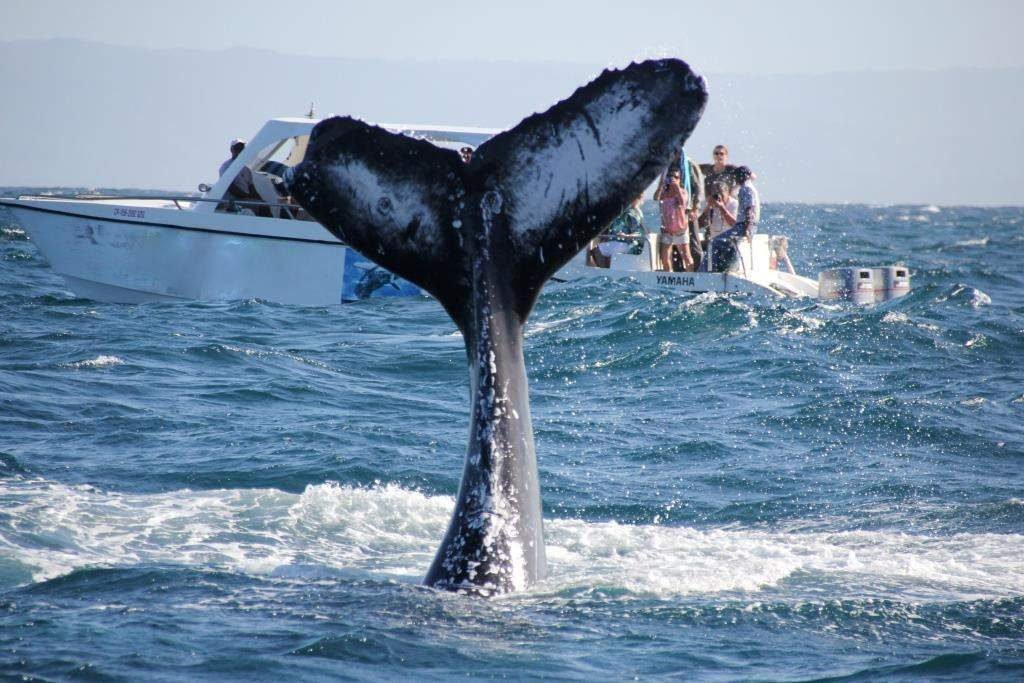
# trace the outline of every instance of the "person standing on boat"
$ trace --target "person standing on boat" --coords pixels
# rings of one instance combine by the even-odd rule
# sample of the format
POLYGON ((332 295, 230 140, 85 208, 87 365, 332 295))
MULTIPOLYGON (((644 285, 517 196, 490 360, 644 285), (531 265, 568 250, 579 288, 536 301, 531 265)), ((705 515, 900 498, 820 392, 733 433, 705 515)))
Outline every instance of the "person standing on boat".
POLYGON ((725 182, 731 195, 737 183, 735 175, 736 167, 728 163, 729 153, 725 145, 719 144, 713 148, 713 163, 699 165, 704 177, 705 195, 711 196, 719 184, 725 182))
POLYGON ((738 200, 730 194, 730 189, 727 183, 722 182, 712 188, 707 205, 701 217, 701 223, 708 225, 708 239, 713 240, 735 224, 739 208, 738 200))
POLYGON ((697 270, 704 257, 704 253, 699 218, 702 208, 706 202, 706 194, 704 177, 699 165, 692 159, 681 152, 685 162, 683 177, 684 181, 688 181, 686 188, 689 198, 687 209, 687 220, 690 237, 690 249, 693 262, 692 270, 697 270))
POLYGON ((680 251, 685 271, 693 271, 693 261, 690 251, 690 233, 687 214, 688 198, 686 191, 681 185, 681 174, 679 170, 670 165, 655 191, 654 199, 658 201, 661 212, 661 232, 659 238, 660 255, 663 271, 672 272, 672 251, 674 247, 680 251))
POLYGON ((734 173, 738 187, 737 195, 738 203, 738 211, 734 227, 744 231, 746 239, 752 239, 756 233, 760 218, 761 206, 758 192, 753 182, 757 175, 747 166, 739 166, 734 173))
POLYGON ((724 202, 719 202, 718 208, 724 212, 723 218, 731 227, 713 239, 709 246, 711 258, 707 260, 709 271, 721 272, 728 268, 737 254, 736 241, 745 238, 749 240, 755 235, 760 218, 760 203, 759 194, 753 184, 754 175, 749 167, 741 166, 735 170, 735 177, 738 184, 737 201, 737 211, 734 217, 725 212, 724 202))
MULTIPOLYGON (((709 228, 708 221, 710 217, 706 209, 711 206, 710 201, 711 196, 715 193, 718 186, 724 183, 727 187, 726 196, 732 195, 735 185, 735 166, 728 164, 729 153, 726 145, 720 144, 713 147, 713 163, 699 165, 703 174, 705 195, 709 198, 709 202, 705 207, 705 212, 699 217, 698 226, 705 229, 709 228)), ((705 235, 704 250, 710 249, 710 240, 714 237, 705 235)), ((702 259, 701 271, 707 270, 705 263, 702 259)))
POLYGON ((687 194, 688 200, 686 211, 687 222, 690 233, 689 247, 694 266, 692 270, 696 270, 703 258, 703 248, 699 222, 699 216, 706 197, 704 177, 700 166, 693 159, 686 155, 685 149, 681 148, 672 157, 669 164, 669 169, 679 169, 681 177, 681 185, 687 194))

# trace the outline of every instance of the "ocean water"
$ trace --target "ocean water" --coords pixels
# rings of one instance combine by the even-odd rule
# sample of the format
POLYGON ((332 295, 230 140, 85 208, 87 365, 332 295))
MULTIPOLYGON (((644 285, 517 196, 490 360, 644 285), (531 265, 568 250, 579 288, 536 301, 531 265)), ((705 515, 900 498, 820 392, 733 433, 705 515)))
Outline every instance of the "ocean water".
POLYGON ((914 291, 902 300, 872 307, 709 295, 688 296, 612 280, 549 285, 527 325, 526 346, 551 576, 528 592, 487 600, 438 592, 419 585, 451 514, 468 431, 468 382, 461 339, 438 305, 430 299, 375 300, 331 308, 290 307, 262 301, 113 305, 73 297, 6 213, 0 215, 0 677, 52 680, 445 680, 453 678, 760 680, 1022 680, 1024 672, 1024 209, 768 205, 764 229, 789 234, 794 265, 806 275, 837 265, 907 263, 914 291))

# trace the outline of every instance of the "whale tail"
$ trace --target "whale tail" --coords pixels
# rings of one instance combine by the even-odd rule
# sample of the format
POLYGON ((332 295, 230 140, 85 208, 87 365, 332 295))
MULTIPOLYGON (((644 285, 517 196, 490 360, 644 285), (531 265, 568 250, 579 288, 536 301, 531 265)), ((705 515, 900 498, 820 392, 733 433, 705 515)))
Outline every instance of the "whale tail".
POLYGON ((608 71, 547 111, 530 117, 479 146, 467 165, 456 152, 342 116, 323 121, 313 130, 304 161, 293 172, 289 188, 306 209, 337 237, 382 266, 431 293, 451 313, 458 313, 470 298, 471 244, 476 221, 467 220, 467 213, 479 214, 482 195, 494 190, 501 197, 505 231, 499 240, 507 275, 513 279, 518 313, 525 319, 544 282, 625 209, 631 199, 648 187, 698 122, 707 98, 705 83, 681 61, 668 59, 633 64, 620 71, 608 71))
POLYGON ((288 180, 292 195, 328 230, 371 260, 429 292, 442 304, 464 335, 470 367, 472 410, 470 438, 456 512, 427 579, 428 584, 487 593, 518 589, 545 575, 541 509, 522 350, 522 328, 545 282, 625 209, 629 202, 653 182, 696 125, 707 100, 706 84, 681 61, 669 59, 633 64, 621 71, 607 71, 543 113, 535 114, 478 147, 467 165, 457 153, 345 117, 328 119, 315 126, 304 161, 293 169, 288 180))

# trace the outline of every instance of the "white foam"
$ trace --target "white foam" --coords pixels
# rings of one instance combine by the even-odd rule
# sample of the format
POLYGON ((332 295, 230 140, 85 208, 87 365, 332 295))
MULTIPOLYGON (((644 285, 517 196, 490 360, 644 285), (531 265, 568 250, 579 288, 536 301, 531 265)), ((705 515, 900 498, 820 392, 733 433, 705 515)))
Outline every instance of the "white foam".
POLYGON ((224 344, 220 347, 226 351, 260 359, 285 358, 300 364, 308 365, 323 370, 336 371, 324 362, 313 359, 306 358, 297 354, 290 353, 275 349, 260 349, 241 347, 228 344, 224 344))
POLYGON ((530 338, 538 335, 570 329, 575 324, 590 319, 602 310, 601 306, 593 305, 572 307, 564 317, 550 320, 531 320, 525 325, 524 337, 530 338))
POLYGON ((77 368, 98 368, 114 366, 124 364, 124 360, 117 356, 101 355, 89 360, 80 361, 68 364, 64 367, 77 368))
POLYGON ((668 527, 564 522, 552 524, 549 554, 557 563, 553 582, 577 586, 598 583, 656 595, 683 595, 738 591, 755 591, 775 587, 799 574, 826 575, 847 584, 875 586, 881 594, 887 587, 939 599, 1024 594, 1024 567, 1019 559, 1024 551, 1024 535, 960 534, 945 538, 927 537, 893 532, 861 531, 834 533, 794 533, 731 529, 702 530, 668 527))
POLYGON ((906 313, 894 311, 888 311, 882 317, 881 322, 891 324, 911 324, 918 328, 932 332, 936 332, 940 331, 939 326, 929 323, 916 322, 912 321, 906 313))
POLYGON ((816 331, 823 327, 825 323, 823 321, 799 311, 786 311, 783 316, 784 322, 779 329, 779 333, 783 335, 798 335, 816 331))
POLYGON ((755 307, 730 297, 725 299, 730 307, 737 309, 744 313, 747 319, 746 324, 733 331, 729 336, 740 336, 759 326, 759 321, 755 307))
POLYGON ((987 346, 987 338, 984 334, 976 333, 969 339, 964 343, 964 347, 983 347, 987 346))
POLYGON ((975 288, 964 285, 957 285, 949 295, 948 297, 941 297, 936 300, 939 302, 943 302, 953 297, 958 297, 968 291, 970 295, 970 305, 976 309, 991 304, 991 297, 984 292, 975 288))
MULTIPOLYGON (((195 491, 183 490, 157 494, 128 494, 38 480, 10 479, 0 481, 0 515, 11 522, 0 527, 0 557, 24 567, 37 582, 83 567, 170 564, 205 567, 248 574, 299 577, 362 574, 378 579, 414 583, 421 581, 443 535, 454 504, 452 496, 429 496, 393 485, 358 488, 329 483, 311 486, 299 495, 271 489, 195 491)), ((916 600, 946 600, 1024 595, 1024 534, 961 534, 939 537, 880 531, 812 532, 773 531, 734 527, 706 529, 549 519, 546 524, 550 577, 532 592, 609 588, 662 597, 785 589, 790 581, 827 582, 835 598, 913 595, 916 600)))

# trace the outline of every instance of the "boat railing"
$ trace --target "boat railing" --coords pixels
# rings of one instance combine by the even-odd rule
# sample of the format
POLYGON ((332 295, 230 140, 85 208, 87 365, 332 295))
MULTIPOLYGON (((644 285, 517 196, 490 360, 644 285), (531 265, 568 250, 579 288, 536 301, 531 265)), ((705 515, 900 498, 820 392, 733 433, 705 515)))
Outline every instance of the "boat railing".
POLYGON ((257 200, 242 200, 227 198, 217 199, 186 195, 106 195, 84 194, 29 194, 18 196, 18 199, 94 201, 117 201, 132 200, 165 201, 171 202, 180 210, 185 210, 189 207, 183 207, 180 202, 203 202, 221 204, 225 204, 230 212, 233 206, 247 208, 254 207, 278 208, 294 212, 301 209, 300 205, 290 203, 268 202, 257 200))

